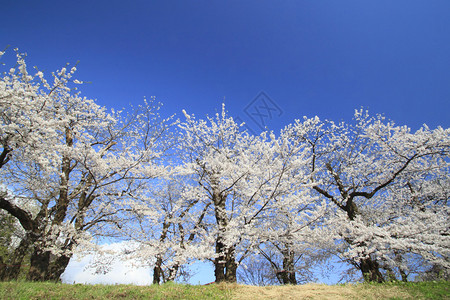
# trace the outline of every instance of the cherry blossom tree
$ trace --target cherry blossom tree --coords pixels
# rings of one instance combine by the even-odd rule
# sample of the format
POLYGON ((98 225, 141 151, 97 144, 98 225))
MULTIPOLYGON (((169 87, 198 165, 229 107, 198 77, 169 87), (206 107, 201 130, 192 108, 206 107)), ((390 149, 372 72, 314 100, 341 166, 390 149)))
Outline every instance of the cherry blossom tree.
MULTIPOLYGON (((328 257, 328 249, 334 241, 326 233, 324 220, 328 209, 327 203, 315 194, 312 188, 314 184, 307 184, 311 179, 308 168, 311 158, 308 145, 297 139, 293 138, 292 132, 289 127, 283 130, 275 143, 271 145, 275 154, 275 159, 282 163, 276 168, 282 171, 283 186, 279 188, 279 193, 268 208, 264 219, 259 222, 265 224, 264 229, 258 233, 260 243, 255 254, 268 262, 274 279, 278 284, 295 284, 310 281, 314 278, 312 269, 328 257)), ((311 130, 310 125, 314 128, 315 124, 311 123, 303 128, 305 133, 311 130)), ((297 128, 296 135, 301 129, 297 128)))
MULTIPOLYGON (((1 118, 0 140, 2 147, 2 152, 0 156, 0 165, 2 173, 2 182, 0 200, 0 206, 18 219, 27 233, 15 250, 8 263, 11 267, 3 272, 5 278, 16 278, 24 256, 30 244, 30 232, 34 229, 31 221, 33 213, 37 218, 36 206, 31 202, 22 201, 20 208, 17 198, 11 196, 11 192, 7 189, 10 185, 9 173, 3 171, 8 163, 30 162, 36 160, 45 165, 45 156, 37 154, 45 151, 45 145, 52 145, 56 136, 54 128, 59 121, 52 118, 52 113, 50 109, 52 97, 48 97, 40 88, 44 85, 50 94, 57 91, 61 85, 57 81, 52 87, 44 80, 42 72, 37 72, 34 77, 28 73, 23 55, 16 50, 17 62, 16 67, 4 72, 0 84, 1 118)), ((51 157, 51 151, 46 154, 51 157)))
POLYGON ((209 224, 209 240, 214 242, 215 255, 213 260, 215 271, 216 282, 225 281, 235 282, 237 268, 246 256, 257 250, 262 236, 275 228, 272 223, 279 209, 307 199, 304 195, 311 184, 304 173, 307 158, 301 148, 296 148, 276 138, 274 134, 264 133, 259 136, 253 136, 240 129, 240 125, 226 115, 224 106, 221 113, 212 118, 196 121, 194 117, 185 113, 186 121, 180 124, 181 132, 181 146, 184 151, 184 166, 195 178, 198 196, 205 203, 211 206, 211 220, 209 224), (286 196, 291 192, 291 197, 286 196))
POLYGON ((334 233, 341 242, 341 256, 359 269, 366 280, 383 282, 387 276, 381 271, 392 272, 393 267, 397 267, 401 276, 405 280, 406 258, 414 254, 431 263, 436 263, 448 268, 449 249, 448 230, 448 183, 449 129, 439 128, 432 130, 425 126, 414 133, 408 128, 387 121, 381 116, 370 117, 366 112, 360 110, 355 113, 355 124, 322 122, 317 118, 298 121, 290 127, 295 138, 309 146, 312 157, 309 167, 315 183, 314 190, 336 207, 334 233), (310 132, 305 132, 304 127, 311 127, 310 132))
POLYGON ((310 199, 305 199, 302 206, 289 203, 288 206, 279 207, 273 215, 270 230, 260 235, 261 244, 259 245, 256 253, 259 258, 267 261, 272 271, 272 278, 276 278, 276 283, 281 284, 290 284, 294 285, 311 281, 315 278, 313 268, 318 266, 328 258, 329 252, 327 251, 332 243, 332 239, 322 227, 326 209, 326 203, 315 203, 310 199))
POLYGON ((198 120, 184 111, 185 121, 179 123, 177 129, 170 128, 169 119, 162 119, 158 113, 160 106, 152 99, 126 113, 107 109, 80 95, 76 87, 83 82, 73 79, 76 68, 67 66, 53 73, 49 82, 39 70, 30 75, 23 55, 16 51, 16 66, 2 73, 0 81, 0 221, 15 224, 14 235, 5 231, 5 240, 16 239, 4 259, 1 279, 16 279, 25 256, 31 254, 28 280, 58 280, 76 249, 93 249, 95 238, 112 237, 132 241, 122 254, 154 267, 154 283, 174 280, 193 260, 209 260, 213 263, 216 281, 236 282, 238 265, 255 264, 262 258, 272 269, 272 278, 283 284, 294 284, 312 276, 308 269, 327 258, 331 251, 360 271, 365 280, 379 282, 398 278, 406 281, 416 274, 443 270, 446 277, 450 268, 449 212, 450 179, 449 175, 450 129, 422 127, 414 133, 405 126, 398 126, 379 115, 373 116, 362 110, 356 110, 353 123, 322 121, 317 117, 298 120, 281 131, 278 136, 269 131, 256 136, 249 134, 226 113, 225 108, 213 117, 198 120))
MULTIPOLYGON (((1 111, 2 122, 0 131, 2 147, 0 177, 3 190, 0 199, 0 208, 17 218, 27 234, 17 249, 16 259, 21 260, 26 249, 33 247, 30 263, 29 280, 58 280, 68 263, 76 246, 83 246, 93 236, 106 233, 109 225, 120 227, 122 221, 116 203, 121 202, 141 186, 141 181, 164 173, 164 168, 154 163, 162 156, 165 149, 159 141, 167 130, 167 122, 159 118, 157 105, 147 101, 128 116, 120 112, 109 112, 91 100, 80 97, 79 93, 72 85, 81 82, 71 79, 77 68, 63 68, 53 74, 53 83, 47 82, 41 72, 29 76, 22 54, 17 54, 18 70, 12 69, 3 76, 0 87, 1 111)), ((14 279, 16 270, 10 270, 9 277, 14 279)))
POLYGON ((153 283, 167 282, 182 277, 186 280, 189 276, 189 272, 186 266, 196 259, 205 259, 214 255, 212 251, 208 251, 199 236, 205 236, 204 219, 210 204, 203 205, 200 198, 191 196, 196 194, 192 189, 192 185, 188 184, 190 177, 180 174, 179 170, 172 170, 166 178, 162 178, 149 182, 146 189, 128 201, 127 212, 130 216, 129 220, 121 230, 121 236, 136 246, 116 254, 139 265, 153 266, 153 283))

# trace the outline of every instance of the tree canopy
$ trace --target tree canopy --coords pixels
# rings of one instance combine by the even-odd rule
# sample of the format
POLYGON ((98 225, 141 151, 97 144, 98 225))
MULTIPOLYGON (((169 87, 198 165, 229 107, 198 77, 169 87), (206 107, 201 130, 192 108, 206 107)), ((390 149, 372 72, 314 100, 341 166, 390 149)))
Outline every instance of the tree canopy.
POLYGON ((16 279, 25 258, 29 259, 28 280, 58 280, 75 252, 98 249, 97 238, 108 237, 130 241, 130 247, 118 254, 154 267, 153 282, 170 281, 188 274, 187 264, 197 260, 210 261, 214 267, 215 281, 235 282, 240 275, 244 281, 261 284, 273 283, 290 284, 314 280, 312 269, 336 257, 347 263, 367 281, 408 280, 417 275, 437 270, 447 276, 450 268, 449 211, 450 178, 449 173, 450 129, 423 127, 413 133, 407 126, 399 126, 380 115, 372 116, 362 109, 356 110, 352 121, 337 123, 316 117, 299 119, 277 133, 269 132, 253 135, 228 115, 225 106, 215 116, 198 119, 184 110, 184 120, 165 119, 159 116, 160 104, 153 99, 124 111, 116 111, 99 105, 93 100, 81 96, 78 87, 82 82, 73 78, 77 68, 66 66, 52 74, 49 82, 40 70, 30 75, 23 55, 16 51, 16 66, 2 73, 0 84, 0 222, 5 225, 1 232, 1 280, 16 279))

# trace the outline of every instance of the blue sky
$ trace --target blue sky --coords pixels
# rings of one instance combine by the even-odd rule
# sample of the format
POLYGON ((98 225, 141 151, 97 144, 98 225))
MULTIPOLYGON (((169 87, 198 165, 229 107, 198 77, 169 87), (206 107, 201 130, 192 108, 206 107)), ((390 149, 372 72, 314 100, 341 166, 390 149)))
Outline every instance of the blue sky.
POLYGON ((407 125, 416 130, 424 123, 433 128, 437 126, 450 127, 450 0, 374 0, 268 1, 262 0, 240 1, 140 1, 90 0, 67 1, 3 0, 0 7, 0 50, 8 45, 28 54, 28 66, 37 66, 47 74, 69 63, 73 64, 79 61, 77 79, 92 82, 82 87, 83 95, 97 100, 102 105, 119 108, 141 103, 144 97, 156 96, 157 100, 164 103, 164 114, 169 115, 175 113, 181 117, 182 108, 200 117, 217 112, 224 101, 230 114, 246 122, 251 131, 258 132, 265 126, 276 131, 303 115, 337 120, 350 120, 354 110, 361 107, 368 108, 371 113, 383 113, 398 124, 407 125))
POLYGON ((278 130, 296 118, 317 116, 334 120, 350 120, 354 109, 364 107, 375 113, 383 113, 398 123, 417 129, 424 123, 432 127, 450 127, 450 1, 418 1, 412 0, 378 1, 260 1, 61 1, 3 0, 0 12, 0 48, 10 45, 28 53, 28 64, 49 72, 61 67, 67 62, 74 63, 79 61, 77 78, 92 82, 82 88, 83 94, 109 107, 125 107, 130 103, 140 103, 144 96, 154 96, 165 105, 165 112, 179 114, 183 108, 197 115, 213 114, 224 100, 231 114, 245 121, 255 132, 259 131, 258 125, 243 111, 262 90, 282 110, 265 121, 269 129, 278 130))

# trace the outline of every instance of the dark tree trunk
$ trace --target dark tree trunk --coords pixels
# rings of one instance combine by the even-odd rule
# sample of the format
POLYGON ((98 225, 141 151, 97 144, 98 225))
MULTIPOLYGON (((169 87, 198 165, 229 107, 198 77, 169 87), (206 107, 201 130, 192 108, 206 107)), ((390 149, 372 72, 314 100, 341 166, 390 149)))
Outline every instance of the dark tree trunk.
POLYGON ((277 272, 276 275, 281 284, 286 285, 288 284, 297 285, 296 275, 295 270, 294 261, 295 257, 294 256, 294 252, 289 250, 289 248, 287 248, 281 251, 281 252, 283 256, 283 268, 282 270, 277 272))
MULTIPOLYGON (((384 278, 380 271, 379 263, 369 257, 361 260, 359 264, 359 267, 363 275, 364 281, 371 282, 380 282, 378 283, 384 282, 384 278)), ((353 221, 356 217, 358 213, 358 208, 354 201, 352 197, 348 199, 344 209, 347 213, 349 220, 353 221)))
POLYGON ((64 255, 57 257, 50 265, 50 267, 46 275, 46 280, 49 281, 59 282, 61 276, 64 272, 67 267, 72 256, 73 255, 64 255))
POLYGON ((157 259, 157 260, 153 269, 153 284, 159 284, 160 282, 160 278, 161 278, 163 274, 162 273, 162 269, 161 267, 162 263, 162 259, 159 255, 157 259))
POLYGON ((228 252, 227 259, 225 265, 226 268, 225 273, 225 281, 232 283, 236 283, 237 281, 237 265, 235 257, 235 248, 234 246, 230 248, 229 247, 228 252))
POLYGON ((27 280, 32 281, 46 281, 50 262, 50 251, 44 251, 36 247, 31 257, 30 262, 30 269, 27 275, 27 280))
POLYGON ((234 246, 227 249, 220 241, 216 241, 216 252, 218 255, 214 261, 214 267, 215 281, 216 283, 223 282, 228 282, 233 283, 237 282, 237 268, 238 266, 235 259, 235 248, 234 246))
POLYGON ((3 281, 3 275, 6 268, 6 266, 3 261, 3 257, 1 255, 0 258, 0 281, 3 281))
POLYGON ((379 264, 375 261, 370 258, 366 258, 366 259, 361 260, 359 266, 362 273, 365 281, 370 282, 377 282, 381 283, 384 282, 384 278, 379 269, 379 264))
POLYGON ((214 267, 215 281, 216 283, 221 282, 228 282, 233 283, 237 282, 237 268, 238 266, 236 262, 235 255, 235 247, 233 246, 227 248, 221 241, 223 239, 219 238, 216 242, 216 250, 217 256, 214 261, 214 267))
POLYGON ((284 282, 284 284, 289 284, 296 285, 297 283, 295 271, 294 261, 295 257, 294 256, 294 252, 290 250, 289 247, 282 251, 283 257, 283 268, 286 272, 286 276, 287 282, 284 282))
POLYGON ((289 284, 290 280, 289 275, 287 271, 283 269, 284 270, 278 271, 276 275, 281 284, 285 285, 289 284))
POLYGON ((290 284, 294 285, 298 285, 297 284, 296 274, 295 271, 291 271, 289 274, 289 276, 290 284))
POLYGON ((214 261, 215 273, 215 282, 236 282, 237 278, 236 274, 237 266, 235 259, 235 246, 229 246, 224 243, 224 237, 227 229, 228 223, 228 217, 226 211, 226 196, 217 191, 213 191, 213 201, 215 208, 215 216, 219 231, 216 240, 216 254, 217 256, 214 261))
POLYGON ((217 283, 226 281, 225 280, 225 276, 224 271, 225 273, 225 268, 224 263, 220 261, 220 258, 216 258, 214 261, 214 266, 215 282, 217 283))
POLYGON ((215 282, 217 283, 225 281, 225 254, 224 256, 225 247, 222 243, 220 237, 216 242, 216 254, 218 255, 214 260, 214 265, 215 271, 214 269, 215 278, 215 282))
POLYGON ((281 284, 286 285, 290 284, 293 285, 297 285, 296 275, 294 271, 289 271, 285 269, 282 270, 277 272, 276 274, 277 278, 281 284))
POLYGON ((66 245, 63 249, 67 253, 62 255, 57 256, 53 255, 50 255, 51 260, 50 263, 46 277, 46 280, 50 281, 59 282, 62 274, 66 269, 73 255, 72 251, 75 246, 75 243, 67 239, 66 244, 66 245))

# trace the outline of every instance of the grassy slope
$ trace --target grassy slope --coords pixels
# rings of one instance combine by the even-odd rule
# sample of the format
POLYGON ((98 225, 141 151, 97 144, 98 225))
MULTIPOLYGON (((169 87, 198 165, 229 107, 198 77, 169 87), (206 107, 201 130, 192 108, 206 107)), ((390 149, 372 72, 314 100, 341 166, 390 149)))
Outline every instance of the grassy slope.
POLYGON ((404 283, 368 284, 351 284, 328 286, 329 285, 312 284, 296 286, 277 286, 265 287, 239 286, 237 290, 239 291, 240 295, 239 299, 330 299, 450 299, 450 282, 442 282, 404 283))
POLYGON ((296 286, 277 286, 261 287, 226 284, 203 286, 196 286, 172 284, 157 286, 103 285, 74 285, 47 283, 9 282, 0 284, 0 299, 281 299, 285 300, 290 299, 450 299, 450 282, 401 283, 341 285, 331 286, 315 284, 296 286))

